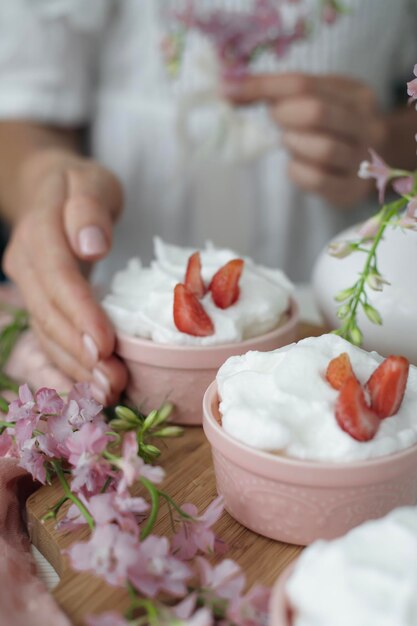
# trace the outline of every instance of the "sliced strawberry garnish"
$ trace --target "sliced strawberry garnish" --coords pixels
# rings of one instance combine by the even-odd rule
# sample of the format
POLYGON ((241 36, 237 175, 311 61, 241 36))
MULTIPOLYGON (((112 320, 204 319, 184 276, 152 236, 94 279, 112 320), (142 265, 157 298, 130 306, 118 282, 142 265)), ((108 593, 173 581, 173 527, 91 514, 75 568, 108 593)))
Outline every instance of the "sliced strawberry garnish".
POLYGON ((408 377, 409 369, 409 362, 405 357, 399 356, 390 356, 384 360, 371 376, 366 385, 368 391, 371 399, 371 406, 381 419, 391 416, 397 413, 401 405, 404 395, 408 377))
POLYGON ((239 281, 244 265, 244 261, 241 259, 235 259, 230 261, 220 268, 213 277, 209 287, 212 293, 213 300, 217 307, 224 309, 228 308, 238 300, 240 291, 239 288, 239 281))
POLYGON ((334 358, 329 363, 326 372, 326 379, 335 390, 340 390, 349 377, 354 375, 349 355, 345 352, 334 358))
POLYGON ((183 284, 177 284, 174 290, 174 303, 173 310, 174 322, 178 330, 184 333, 194 336, 208 336, 214 334, 214 326, 212 321, 195 295, 183 284))
POLYGON ((201 298, 204 296, 207 290, 203 281, 201 273, 201 260, 199 251, 191 255, 188 261, 185 277, 185 285, 196 297, 201 298))
POLYGON ((378 429, 380 422, 378 415, 368 406, 363 388, 355 376, 351 376, 345 383, 342 388, 336 403, 336 419, 340 427, 353 438, 359 441, 367 441, 373 439, 378 429))

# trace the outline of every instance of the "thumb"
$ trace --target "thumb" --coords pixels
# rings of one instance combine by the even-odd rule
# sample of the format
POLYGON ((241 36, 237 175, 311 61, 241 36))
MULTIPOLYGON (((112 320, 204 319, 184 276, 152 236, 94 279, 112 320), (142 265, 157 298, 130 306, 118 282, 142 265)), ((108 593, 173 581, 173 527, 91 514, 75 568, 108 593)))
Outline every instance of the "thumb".
POLYGON ((117 178, 109 171, 94 163, 89 163, 76 169, 73 168, 67 171, 67 197, 63 212, 64 228, 71 247, 78 258, 88 261, 99 260, 107 255, 111 247, 113 225, 122 210, 123 196, 121 186, 117 178))

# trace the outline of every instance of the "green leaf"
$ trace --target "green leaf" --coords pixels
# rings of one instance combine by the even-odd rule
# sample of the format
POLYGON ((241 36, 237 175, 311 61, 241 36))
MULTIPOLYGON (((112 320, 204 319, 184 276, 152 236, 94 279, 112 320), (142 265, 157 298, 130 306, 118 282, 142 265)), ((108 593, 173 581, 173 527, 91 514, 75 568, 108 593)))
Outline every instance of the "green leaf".
POLYGON ((363 336, 360 330, 356 325, 355 327, 351 328, 349 332, 349 336, 350 340, 354 345, 359 346, 361 345, 363 340, 363 336))
POLYGON ((351 287, 339 292, 334 298, 336 302, 342 302, 346 300, 351 297, 354 293, 355 291, 355 287, 351 287))
POLYGON ((369 320, 373 323, 377 325, 382 325, 383 321, 381 316, 377 310, 372 306, 364 302, 363 307, 364 311, 369 320))
POLYGON ((115 413, 119 419, 129 423, 132 425, 138 425, 141 421, 140 417, 131 409, 125 406, 120 405, 115 407, 115 413))
POLYGON ((339 307, 336 314, 338 318, 339 319, 343 320, 344 319, 349 315, 350 311, 350 307, 347 305, 341 305, 343 306, 339 307))
POLYGON ((158 419, 158 411, 156 410, 152 410, 145 419, 144 423, 143 424, 143 431, 149 430, 151 428, 155 425, 158 419))
POLYGON ((176 437, 180 436, 184 433, 184 429, 178 426, 167 426, 160 430, 156 431, 152 433, 154 437, 158 437, 162 438, 167 437, 176 437))

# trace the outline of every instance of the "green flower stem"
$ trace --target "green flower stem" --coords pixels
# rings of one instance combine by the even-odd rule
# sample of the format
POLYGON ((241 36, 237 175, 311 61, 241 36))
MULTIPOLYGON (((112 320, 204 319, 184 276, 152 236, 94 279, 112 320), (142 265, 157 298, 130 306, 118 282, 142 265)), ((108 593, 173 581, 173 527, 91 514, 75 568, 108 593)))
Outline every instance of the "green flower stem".
POLYGON ((0 428, 5 427, 3 428, 7 428, 14 427, 16 424, 16 422, 12 422, 0 421, 0 428))
POLYGON ((150 599, 139 598, 136 590, 132 583, 128 580, 127 587, 131 603, 130 606, 125 615, 126 619, 130 621, 133 620, 132 625, 144 623, 149 624, 159 624, 159 618, 158 609, 150 599), (143 620, 143 617, 134 620, 134 612, 142 607, 146 612, 146 621, 143 620))
POLYGON ((385 206, 381 210, 381 222, 378 230, 367 253, 367 256, 363 270, 360 274, 360 278, 355 285, 355 290, 354 294, 347 305, 349 308, 349 313, 342 326, 336 333, 347 340, 351 340, 351 331, 357 327, 356 319, 358 307, 364 297, 366 301, 365 285, 372 269, 376 267, 376 253, 387 226, 392 218, 402 210, 407 205, 407 200, 403 198, 385 206))
POLYGON ((165 499, 180 515, 183 518, 187 519, 191 521, 195 519, 194 518, 181 509, 169 495, 164 492, 160 491, 159 490, 159 495, 165 499))
POLYGON ((101 493, 105 493, 110 485, 113 479, 109 476, 106 480, 100 492, 101 493))
POLYGON ((67 498, 75 504, 85 519, 90 529, 93 530, 95 526, 94 520, 88 510, 78 497, 74 494, 72 492, 65 477, 62 467, 59 461, 52 461, 51 463, 56 473, 62 487, 67 498))
POLYGON ((0 396, 0 412, 7 414, 9 409, 9 404, 8 402, 4 397, 0 396))
POLYGON ((50 519, 56 519, 58 513, 64 503, 68 501, 68 497, 67 496, 63 496, 53 507, 51 507, 49 511, 42 517, 42 521, 46 521, 50 519))
POLYGON ((156 521, 159 510, 159 502, 160 494, 158 490, 149 480, 144 477, 140 477, 140 481, 149 493, 151 500, 151 511, 147 521, 144 527, 142 528, 140 536, 141 540, 144 540, 151 533, 156 521))

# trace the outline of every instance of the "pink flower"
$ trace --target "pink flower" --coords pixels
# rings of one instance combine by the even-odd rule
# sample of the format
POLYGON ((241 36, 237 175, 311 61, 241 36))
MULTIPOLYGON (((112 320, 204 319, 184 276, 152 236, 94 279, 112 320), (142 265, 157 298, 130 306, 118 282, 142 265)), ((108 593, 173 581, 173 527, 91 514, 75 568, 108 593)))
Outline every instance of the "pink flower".
POLYGON ((111 492, 93 496, 89 501, 88 508, 95 522, 98 526, 107 524, 111 522, 116 522, 122 530, 138 535, 138 527, 137 516, 142 515, 148 510, 149 506, 143 498, 139 497, 130 497, 127 495, 121 495, 116 492, 111 492))
POLYGON ((213 626, 214 622, 213 616, 211 612, 207 607, 199 608, 192 616, 190 616, 187 620, 183 621, 183 626, 213 626))
POLYGON ((36 424, 38 420, 38 416, 36 411, 34 398, 27 384, 19 386, 18 398, 10 403, 8 413, 6 417, 7 421, 12 421, 16 422, 22 419, 30 419, 36 424))
POLYGON ((64 402, 54 389, 45 388, 41 388, 36 392, 35 396, 35 400, 37 407, 38 411, 42 414, 53 414, 51 415, 60 414, 62 411, 64 406, 64 402))
POLYGON ((4 457, 11 454, 11 453, 15 451, 14 448, 15 448, 14 441, 11 435, 10 436, 7 432, 3 432, 0 436, 0 457, 4 457))
POLYGON ((392 176, 392 170, 380 156, 372 149, 369 150, 372 158, 371 162, 367 161, 363 161, 360 165, 358 176, 363 179, 376 178, 376 185, 379 192, 379 200, 382 205, 384 201, 386 187, 392 176))
POLYGON ((268 588, 256 585, 243 597, 236 598, 231 601, 227 610, 227 615, 231 622, 243 626, 259 626, 268 623, 269 604, 271 592, 268 588))
POLYGON ((217 565, 212 567, 207 560, 202 557, 196 557, 196 562, 198 566, 200 573, 201 586, 206 590, 210 590, 216 597, 228 600, 234 600, 240 597, 245 585, 245 577, 237 563, 230 559, 226 559, 217 565))
POLYGON ((116 524, 109 524, 104 526, 99 526, 95 528, 88 542, 72 544, 67 551, 71 566, 77 571, 88 571, 92 572, 112 586, 124 586, 127 581, 127 571, 138 559, 137 540, 132 534, 121 531, 116 524))
POLYGON ((181 508, 194 519, 192 520, 182 519, 180 529, 174 536, 172 540, 172 545, 174 553, 182 560, 188 560, 194 557, 199 551, 206 553, 214 551, 216 534, 210 529, 220 517, 223 511, 223 498, 220 496, 211 503, 203 515, 199 516, 197 508, 192 504, 185 504, 181 508))
POLYGON ((45 435, 42 437, 38 437, 39 444, 46 453, 52 456, 66 458, 69 456, 69 451, 66 445, 66 441, 73 435, 73 429, 64 415, 54 415, 49 417, 48 417, 45 435))
POLYGON ((366 240, 373 239, 377 234, 381 224, 381 218, 379 214, 373 216, 363 223, 360 227, 357 232, 361 239, 366 240))
POLYGON ((126 621, 121 615, 115 612, 107 612, 98 616, 87 616, 85 619, 87 626, 128 626, 132 623, 130 621, 126 621))
MULTIPOLYGON (((214 623, 214 619, 211 611, 207 607, 203 607, 195 612, 194 613, 197 601, 197 594, 193 592, 173 608, 173 613, 180 621, 181 626, 212 626, 214 623)), ((176 623, 172 619, 169 624, 176 623)))
POLYGON ((77 383, 74 386, 68 396, 67 404, 65 408, 64 413, 68 421, 74 428, 79 429, 86 423, 95 421, 102 411, 103 407, 95 401, 92 395, 91 390, 89 385, 85 383, 77 383))
MULTIPOLYGON (((413 102, 413 101, 417 100, 417 79, 416 78, 411 81, 407 83, 407 92, 410 97, 409 102, 413 102)), ((414 67, 414 75, 417 77, 417 64, 414 67)))
POLYGON ((110 472, 110 464, 102 458, 101 455, 110 440, 109 436, 103 433, 103 428, 99 425, 91 423, 85 423, 80 430, 72 434, 66 441, 66 445, 69 452, 68 462, 75 467, 72 472, 73 478, 71 486, 74 491, 77 491, 84 487, 91 493, 95 493, 101 488, 110 472))
POLYGON ((46 473, 45 462, 47 459, 45 455, 36 447, 36 440, 32 439, 30 443, 22 451, 20 457, 19 466, 27 470, 35 480, 37 480, 43 484, 46 482, 46 473))
POLYGON ((192 572, 187 565, 174 557, 170 553, 169 543, 167 537, 158 537, 151 535, 142 542, 135 557, 135 563, 129 568, 129 579, 138 591, 140 593, 152 598, 162 591, 170 594, 174 596, 184 596, 187 591, 186 582, 192 577, 192 572))
POLYGON ((393 186, 394 191, 400 195, 407 195, 411 193, 414 185, 413 177, 409 176, 409 177, 396 178, 392 183, 392 188, 393 186))
POLYGON ((128 489, 141 475, 154 483, 158 483, 162 481, 165 474, 162 468, 148 465, 144 463, 143 459, 138 456, 138 445, 135 432, 127 432, 123 440, 122 451, 122 458, 113 462, 121 471, 120 481, 117 488, 118 492, 122 493, 128 489))
POLYGON ((18 420, 14 428, 14 433, 16 442, 21 449, 25 447, 27 442, 32 438, 32 433, 36 426, 37 418, 35 417, 34 419, 30 418, 26 418, 18 420))

